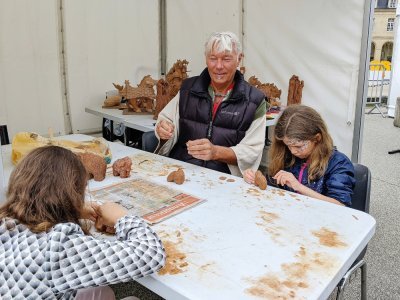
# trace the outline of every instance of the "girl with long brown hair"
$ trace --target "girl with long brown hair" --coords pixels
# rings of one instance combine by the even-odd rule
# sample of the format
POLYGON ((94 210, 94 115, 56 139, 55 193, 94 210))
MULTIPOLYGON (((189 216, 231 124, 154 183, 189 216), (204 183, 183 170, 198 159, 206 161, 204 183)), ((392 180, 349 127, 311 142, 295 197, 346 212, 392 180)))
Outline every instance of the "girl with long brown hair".
POLYGON ((130 216, 122 206, 112 203, 84 205, 85 191, 87 183, 86 170, 77 156, 67 149, 55 146, 46 146, 32 151, 17 165, 10 177, 6 202, 0 209, 0 299, 74 299, 115 299, 111 289, 103 287, 120 282, 126 282, 156 272, 165 264, 165 251, 159 238, 143 220, 136 216, 130 216), (98 223, 99 227, 105 226, 116 230, 116 241, 98 239, 88 234, 89 227, 83 219, 89 219, 98 223))
MULTIPOLYGON (((312 108, 304 105, 291 105, 284 110, 275 127, 273 139, 269 154, 269 162, 267 178, 270 184, 280 186, 287 190, 294 191, 304 195, 325 201, 343 205, 351 206, 351 197, 355 181, 354 176, 354 168, 348 157, 334 148, 332 139, 320 114, 312 108)), ((245 181, 254 184, 255 171, 248 168, 243 174, 245 181)))

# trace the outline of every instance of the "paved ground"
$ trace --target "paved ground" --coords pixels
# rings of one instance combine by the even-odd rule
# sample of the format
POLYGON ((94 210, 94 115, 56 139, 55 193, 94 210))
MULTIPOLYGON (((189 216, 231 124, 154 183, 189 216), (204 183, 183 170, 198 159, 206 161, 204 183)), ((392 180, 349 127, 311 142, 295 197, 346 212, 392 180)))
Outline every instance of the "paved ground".
MULTIPOLYGON (((400 199, 400 153, 389 155, 388 151, 400 149, 400 128, 394 127, 392 118, 383 118, 377 114, 375 115, 365 115, 364 132, 362 147, 361 163, 369 167, 372 174, 371 200, 370 213, 377 221, 377 227, 375 235, 369 244, 366 256, 367 268, 368 299, 400 299, 400 261, 399 250, 400 238, 398 235, 400 232, 400 207, 399 203, 400 199)), ((360 278, 358 275, 351 283, 348 290, 345 293, 345 299, 353 300, 360 299, 360 288, 359 284, 360 278)))
MULTIPOLYGON (((361 163, 369 167, 372 174, 371 202, 370 213, 377 221, 377 227, 375 235, 369 244, 366 256, 367 265, 368 299, 400 299, 400 238, 398 234, 400 230, 400 153, 389 155, 388 151, 400 149, 400 128, 394 127, 392 118, 383 118, 377 114, 365 115, 362 145, 361 163)), ((143 300, 162 299, 135 283, 115 285, 115 290, 118 298, 133 294, 143 300)), ((360 278, 359 273, 352 281, 345 292, 345 300, 360 300, 360 278)))

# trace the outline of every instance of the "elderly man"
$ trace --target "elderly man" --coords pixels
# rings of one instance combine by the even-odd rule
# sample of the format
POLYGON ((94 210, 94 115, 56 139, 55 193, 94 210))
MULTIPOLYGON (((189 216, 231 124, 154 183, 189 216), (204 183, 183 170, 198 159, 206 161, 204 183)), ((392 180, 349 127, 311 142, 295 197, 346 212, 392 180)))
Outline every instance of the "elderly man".
POLYGON ((205 45, 206 68, 200 75, 186 79, 183 83, 179 92, 160 113, 156 126, 156 135, 161 141, 156 153, 197 165, 234 175, 241 176, 242 172, 248 168, 257 169, 260 163, 264 144, 266 125, 266 106, 263 93, 248 84, 237 69, 242 58, 241 45, 236 35, 230 32, 219 32, 211 35, 205 45))

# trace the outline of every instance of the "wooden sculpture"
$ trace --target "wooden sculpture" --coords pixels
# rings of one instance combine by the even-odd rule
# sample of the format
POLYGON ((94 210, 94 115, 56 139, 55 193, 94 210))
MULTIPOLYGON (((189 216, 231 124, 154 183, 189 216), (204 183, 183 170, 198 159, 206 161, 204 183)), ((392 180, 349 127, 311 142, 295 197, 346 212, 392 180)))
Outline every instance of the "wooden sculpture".
POLYGON ((248 81, 249 84, 257 88, 263 92, 268 102, 271 106, 280 106, 281 103, 277 100, 280 99, 281 94, 281 90, 277 88, 275 84, 271 83, 261 83, 256 76, 251 76, 248 81))
POLYGON ((146 75, 141 81, 136 88, 131 86, 129 80, 125 80, 125 86, 114 84, 114 85, 118 90, 121 97, 127 101, 127 105, 128 109, 124 110, 124 114, 135 113, 141 113, 145 112, 149 113, 153 113, 153 103, 156 97, 153 87, 157 82, 156 80, 152 79, 150 75, 146 75))
POLYGON ((294 104, 299 104, 301 103, 302 95, 302 90, 304 86, 304 81, 302 80, 300 81, 298 76, 294 75, 290 78, 289 83, 288 95, 287 104, 288 106, 294 104))
POLYGON ((102 108, 119 108, 121 103, 122 97, 119 95, 110 95, 109 97, 108 95, 104 101, 102 108))
POLYGON ((179 90, 184 79, 188 78, 187 71, 187 66, 189 62, 184 59, 182 60, 178 60, 171 68, 166 75, 165 78, 161 78, 157 83, 157 88, 156 105, 153 119, 157 119, 160 112, 169 102, 173 98, 175 97, 179 90))

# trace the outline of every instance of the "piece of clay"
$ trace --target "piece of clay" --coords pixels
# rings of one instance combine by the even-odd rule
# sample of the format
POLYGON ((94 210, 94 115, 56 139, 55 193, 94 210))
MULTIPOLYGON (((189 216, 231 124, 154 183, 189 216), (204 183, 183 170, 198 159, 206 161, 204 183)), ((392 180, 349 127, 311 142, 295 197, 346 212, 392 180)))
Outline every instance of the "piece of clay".
POLYGON ((132 160, 128 157, 124 157, 115 161, 112 167, 114 176, 119 176, 122 178, 128 178, 130 175, 131 168, 132 164, 132 160))
POLYGON ((181 184, 185 181, 185 175, 182 169, 178 169, 175 174, 174 183, 175 181, 175 183, 180 185, 181 184))
POLYGON ((89 179, 93 178, 96 181, 101 181, 105 179, 107 165, 104 158, 102 156, 94 154, 95 153, 86 152, 82 152, 84 153, 77 153, 78 156, 81 160, 87 172, 88 176, 89 179))
POLYGON ((174 171, 170 173, 167 177, 167 181, 169 182, 173 182, 174 181, 175 173, 177 171, 174 171))
POLYGON ((185 180, 185 175, 182 169, 178 169, 178 170, 172 172, 168 175, 167 180, 168 182, 172 182, 172 181, 176 183, 177 184, 181 185, 185 180))
POLYGON ((265 176, 258 170, 255 175, 255 185, 259 187, 261 190, 265 190, 267 186, 267 181, 265 176))

